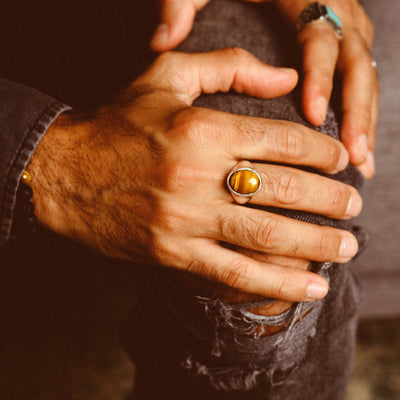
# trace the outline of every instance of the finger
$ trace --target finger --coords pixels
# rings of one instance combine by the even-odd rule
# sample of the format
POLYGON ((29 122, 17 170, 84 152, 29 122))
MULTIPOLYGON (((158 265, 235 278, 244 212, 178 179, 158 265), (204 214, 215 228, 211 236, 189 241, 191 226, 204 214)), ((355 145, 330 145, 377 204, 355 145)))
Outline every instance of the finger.
POLYGON ((358 28, 360 32, 367 44, 369 48, 370 49, 371 49, 373 41, 374 35, 374 26, 371 20, 363 7, 360 3, 356 2, 355 5, 357 8, 357 12, 358 14, 355 20, 357 23, 358 28))
POLYGON ((300 269, 304 270, 308 270, 311 262, 308 260, 292 257, 283 256, 270 254, 252 250, 241 247, 235 246, 228 246, 227 248, 235 251, 247 256, 251 258, 265 263, 300 269))
POLYGON ((222 247, 217 244, 211 244, 207 241, 204 241, 194 249, 191 255, 195 261, 190 263, 187 271, 204 277, 216 282, 224 284, 245 292, 288 301, 311 301, 319 299, 325 296, 328 290, 328 285, 325 279, 318 275, 310 272, 294 268, 278 266, 273 264, 263 263, 222 247), (211 257, 204 258, 205 253, 211 257))
POLYGON ((349 261, 358 252, 358 244, 356 238, 350 233, 346 231, 323 226, 319 226, 259 210, 250 209, 237 205, 227 205, 224 209, 223 215, 216 212, 215 219, 218 223, 213 225, 214 231, 207 233, 213 239, 271 254, 282 255, 322 262, 336 262, 340 263, 349 261))
POLYGON ((327 109, 333 85, 333 78, 339 52, 339 43, 338 38, 333 29, 327 24, 322 22, 307 25, 298 35, 298 40, 303 52, 303 70, 304 74, 302 104, 304 114, 311 124, 318 126, 325 122, 327 109))
MULTIPOLYGON (((228 153, 228 157, 234 160, 258 160, 308 166, 313 167, 328 173, 335 173, 344 169, 348 165, 349 156, 342 143, 328 136, 299 124, 286 121, 272 120, 243 116, 234 116, 224 113, 224 118, 209 117, 209 122, 220 138, 222 149, 228 153)), ((232 169, 232 163, 227 168, 232 169)), ((216 116, 220 114, 212 114, 216 116)))
POLYGON ((368 154, 368 136, 370 132, 373 121, 372 113, 373 105, 373 96, 376 85, 376 78, 374 69, 371 66, 371 57, 368 48, 363 40, 358 33, 348 31, 346 37, 342 42, 342 58, 340 68, 343 74, 343 97, 342 101, 343 113, 341 132, 341 138, 349 153, 351 163, 357 166, 365 162, 368 154))
POLYGON ((163 86, 167 90, 172 91, 189 105, 202 93, 227 92, 232 89, 240 93, 245 93, 249 95, 264 98, 276 97, 290 92, 296 86, 298 77, 295 70, 291 69, 273 67, 262 62, 245 50, 238 48, 230 48, 204 53, 189 54, 170 52, 160 56, 141 79, 151 83, 157 81, 158 87, 163 86))
POLYGON ((355 217, 360 213, 362 206, 362 200, 356 189, 349 185, 312 173, 305 172, 297 169, 278 166, 253 163, 252 167, 259 173, 262 179, 262 185, 260 191, 251 197, 250 203, 267 206, 271 206, 288 209, 299 210, 326 216, 331 218, 340 219, 347 219, 355 217))
POLYGON ((196 13, 210 1, 208 0, 161 0, 160 4, 161 8, 160 13, 160 22, 156 30, 150 43, 151 48, 155 51, 160 52, 169 50, 175 47, 186 38, 192 28, 196 13))
MULTIPOLYGON (((297 169, 287 167, 254 163, 244 160, 236 164, 231 173, 239 169, 247 168, 256 171, 259 175, 261 179, 261 185, 259 190, 250 197, 244 196, 237 194, 230 190, 230 194, 237 204, 244 204, 248 202, 259 205, 276 207, 304 211, 337 219, 349 219, 358 215, 362 208, 362 200, 356 189, 341 182, 297 169)), ((246 177, 242 175, 241 180, 246 187, 246 177)), ((224 197, 228 197, 228 193, 224 189, 224 197)))
POLYGON ((376 138, 376 130, 378 118, 378 112, 379 90, 377 86, 373 96, 372 111, 370 129, 368 136, 368 150, 365 162, 357 167, 362 173, 366 179, 371 179, 375 174, 375 167, 374 154, 376 138))
MULTIPOLYGON (((310 261, 288 257, 271 255, 243 248, 232 246, 232 250, 233 250, 249 257, 267 264, 274 264, 283 267, 297 268, 303 270, 309 270, 310 265, 310 261)), ((255 302, 263 299, 264 298, 257 295, 247 293, 223 286, 217 286, 214 294, 222 299, 226 302, 255 302)), ((277 300, 277 301, 251 309, 250 311, 255 314, 267 316, 273 315, 277 315, 287 310, 294 303, 286 301, 281 301, 277 300)))
POLYGON ((377 74, 375 70, 376 76, 376 82, 372 103, 372 110, 371 119, 370 130, 368 136, 368 148, 373 151, 375 151, 376 139, 376 132, 378 120, 379 106, 379 86, 377 78, 377 74))

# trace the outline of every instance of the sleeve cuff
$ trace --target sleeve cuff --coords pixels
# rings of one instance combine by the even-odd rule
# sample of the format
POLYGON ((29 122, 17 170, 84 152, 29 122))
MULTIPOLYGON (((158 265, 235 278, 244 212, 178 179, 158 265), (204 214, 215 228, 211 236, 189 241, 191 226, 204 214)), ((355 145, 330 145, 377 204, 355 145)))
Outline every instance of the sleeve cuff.
POLYGON ((0 204, 0 210, 2 210, 0 217, 0 246, 9 238, 11 229, 17 191, 20 179, 23 172, 26 168, 37 146, 49 127, 60 114, 71 109, 69 106, 58 102, 55 102, 45 109, 36 122, 33 127, 26 135, 8 173, 6 185, 3 198, 0 204))

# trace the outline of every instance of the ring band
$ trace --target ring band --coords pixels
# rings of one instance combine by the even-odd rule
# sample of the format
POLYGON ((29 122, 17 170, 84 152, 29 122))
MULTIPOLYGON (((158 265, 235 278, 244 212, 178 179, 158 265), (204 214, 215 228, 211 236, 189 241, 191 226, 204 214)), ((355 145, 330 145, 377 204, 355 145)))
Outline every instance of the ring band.
POLYGON ((307 25, 314 22, 321 21, 325 22, 333 28, 339 39, 343 39, 343 35, 342 30, 343 26, 341 21, 337 14, 334 13, 329 7, 318 2, 314 2, 306 7, 301 13, 298 18, 297 25, 298 32, 300 31, 307 25))
POLYGON ((238 196, 246 197, 250 197, 257 193, 261 189, 262 185, 262 181, 261 177, 258 172, 250 168, 239 168, 234 170, 228 175, 227 180, 227 185, 230 192, 238 196))

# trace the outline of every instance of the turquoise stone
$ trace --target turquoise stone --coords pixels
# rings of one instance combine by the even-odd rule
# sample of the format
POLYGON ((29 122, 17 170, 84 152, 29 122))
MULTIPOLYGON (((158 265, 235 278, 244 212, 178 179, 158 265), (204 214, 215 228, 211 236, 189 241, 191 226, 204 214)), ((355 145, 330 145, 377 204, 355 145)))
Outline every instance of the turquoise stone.
POLYGON ((341 30, 343 26, 341 21, 339 17, 327 6, 325 6, 328 18, 329 17, 341 30))

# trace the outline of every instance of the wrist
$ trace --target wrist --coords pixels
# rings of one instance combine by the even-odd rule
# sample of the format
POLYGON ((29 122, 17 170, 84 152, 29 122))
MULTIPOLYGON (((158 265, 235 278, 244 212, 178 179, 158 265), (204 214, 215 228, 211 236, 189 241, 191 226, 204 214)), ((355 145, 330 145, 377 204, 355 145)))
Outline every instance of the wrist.
POLYGON ((35 216, 40 224, 59 234, 73 238, 78 235, 79 227, 79 217, 75 210, 68 205, 75 194, 76 187, 73 177, 73 169, 75 168, 78 175, 81 167, 80 158, 80 140, 85 134, 84 125, 72 113, 65 113, 58 116, 46 132, 32 156, 27 168, 31 176, 31 181, 27 184, 32 188, 33 194, 32 201, 35 208, 35 216))

